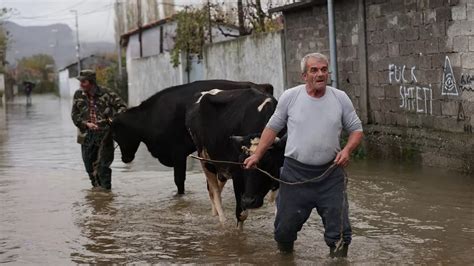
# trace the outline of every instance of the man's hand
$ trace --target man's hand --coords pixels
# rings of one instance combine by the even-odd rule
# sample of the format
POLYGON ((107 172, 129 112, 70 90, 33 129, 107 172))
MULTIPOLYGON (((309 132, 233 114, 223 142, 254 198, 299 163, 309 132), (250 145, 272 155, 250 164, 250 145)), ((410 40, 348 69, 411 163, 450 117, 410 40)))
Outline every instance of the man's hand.
POLYGON ((334 161, 335 164, 340 166, 345 167, 349 164, 350 154, 346 149, 342 149, 337 155, 334 161))
POLYGON ((337 155, 334 161, 334 163, 340 166, 345 167, 349 164, 350 154, 351 154, 353 150, 355 150, 362 140, 363 136, 363 132, 361 131, 353 131, 349 136, 348 141, 344 148, 337 155))
POLYGON ((87 128, 94 131, 94 130, 98 130, 99 128, 97 125, 97 124, 89 122, 86 123, 87 128))
POLYGON ((246 169, 256 168, 254 167, 256 167, 260 159, 256 154, 254 154, 248 157, 244 160, 244 165, 242 166, 246 169))

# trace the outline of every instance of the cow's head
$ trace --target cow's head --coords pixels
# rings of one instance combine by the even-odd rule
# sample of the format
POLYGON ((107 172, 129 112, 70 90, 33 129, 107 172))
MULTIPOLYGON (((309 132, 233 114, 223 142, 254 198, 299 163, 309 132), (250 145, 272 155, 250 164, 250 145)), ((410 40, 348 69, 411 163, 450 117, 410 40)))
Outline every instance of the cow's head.
MULTIPOLYGON (((262 206, 264 198, 269 191, 278 189, 279 183, 265 174, 256 169, 243 170, 244 186, 244 192, 242 196, 242 208, 247 209, 258 208, 262 206)), ((261 159, 258 165, 259 168, 267 172, 275 178, 279 178, 280 172, 280 168, 283 164, 284 155, 284 151, 286 143, 286 137, 281 139, 277 138, 261 159)), ((232 136, 231 138, 238 149, 240 153, 239 160, 242 162, 249 156, 254 153, 260 139, 258 134, 252 134, 254 135, 242 136, 232 136)))
POLYGON ((138 133, 136 129, 133 125, 137 123, 136 118, 129 110, 125 112, 118 115, 112 122, 111 127, 114 141, 119 145, 121 151, 122 157, 122 161, 125 163, 130 163, 135 158, 135 154, 138 149, 140 142, 140 138, 138 133))

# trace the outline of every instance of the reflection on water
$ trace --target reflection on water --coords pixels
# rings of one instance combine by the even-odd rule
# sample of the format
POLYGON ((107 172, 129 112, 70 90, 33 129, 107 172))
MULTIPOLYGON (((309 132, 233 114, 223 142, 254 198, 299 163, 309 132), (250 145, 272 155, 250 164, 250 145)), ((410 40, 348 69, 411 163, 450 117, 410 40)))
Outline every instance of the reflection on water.
POLYGON ((473 179, 456 173, 410 165, 379 162, 354 162, 348 170, 349 180, 348 194, 354 235, 348 259, 330 260, 323 238, 322 224, 315 211, 298 236, 293 257, 277 254, 273 234, 274 205, 269 203, 260 209, 251 211, 242 231, 236 230, 233 193, 231 183, 224 190, 223 198, 227 222, 221 226, 211 214, 205 179, 197 167, 190 167, 186 181, 187 195, 176 197, 173 173, 150 156, 145 147, 141 147, 134 162, 129 165, 121 164, 118 150, 113 165, 113 191, 109 193, 91 189, 80 156, 80 146, 75 143, 75 130, 70 119, 70 102, 59 100, 53 96, 35 96, 33 105, 27 108, 23 100, 0 107, 0 262, 16 264, 44 264, 61 265, 65 264, 126 263, 144 264, 157 263, 203 263, 296 264, 473 264, 474 228, 473 179))

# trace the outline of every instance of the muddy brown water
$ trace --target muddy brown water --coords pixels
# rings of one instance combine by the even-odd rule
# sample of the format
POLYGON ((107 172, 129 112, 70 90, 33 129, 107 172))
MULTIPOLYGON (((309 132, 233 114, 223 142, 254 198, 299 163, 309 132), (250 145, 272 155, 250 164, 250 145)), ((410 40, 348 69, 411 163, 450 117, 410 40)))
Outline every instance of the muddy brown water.
POLYGON ((267 202, 261 209, 251 211, 242 231, 236 230, 232 184, 228 183, 224 191, 223 198, 227 222, 222 225, 211 214, 204 176, 191 160, 186 183, 187 191, 185 196, 177 197, 171 169, 160 165, 142 146, 135 161, 128 165, 121 163, 118 149, 113 167, 113 191, 109 193, 92 190, 82 164, 79 145, 75 143, 75 129, 70 119, 70 101, 47 95, 41 96, 33 95, 33 106, 27 107, 22 97, 12 103, 0 105, 0 263, 15 264, 47 264, 51 265, 100 263, 217 264, 391 264, 448 264, 465 265, 474 263, 474 178, 444 170, 390 162, 361 161, 352 163, 347 170, 350 179, 348 190, 351 220, 353 228, 353 241, 347 259, 330 259, 324 242, 321 222, 316 212, 312 214, 295 243, 294 256, 283 256, 277 252, 272 233, 275 206, 267 202))

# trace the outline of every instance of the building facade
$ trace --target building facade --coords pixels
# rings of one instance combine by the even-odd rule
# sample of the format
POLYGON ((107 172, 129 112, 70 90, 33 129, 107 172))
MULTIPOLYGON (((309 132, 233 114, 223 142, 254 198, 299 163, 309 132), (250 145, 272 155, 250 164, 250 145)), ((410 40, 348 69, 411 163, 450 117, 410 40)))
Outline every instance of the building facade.
MULTIPOLYGON (((420 161, 425 165, 432 165, 472 172, 474 167, 474 142, 473 138, 474 116, 474 92, 472 84, 474 79, 474 1, 467 0, 334 0, 334 11, 337 48, 338 87, 348 93, 365 125, 366 141, 369 156, 406 159, 420 161)), ((276 8, 271 11, 283 13, 285 24, 285 65, 288 88, 300 83, 300 60, 306 53, 321 52, 330 56, 327 0, 317 0, 301 2, 276 8)))

